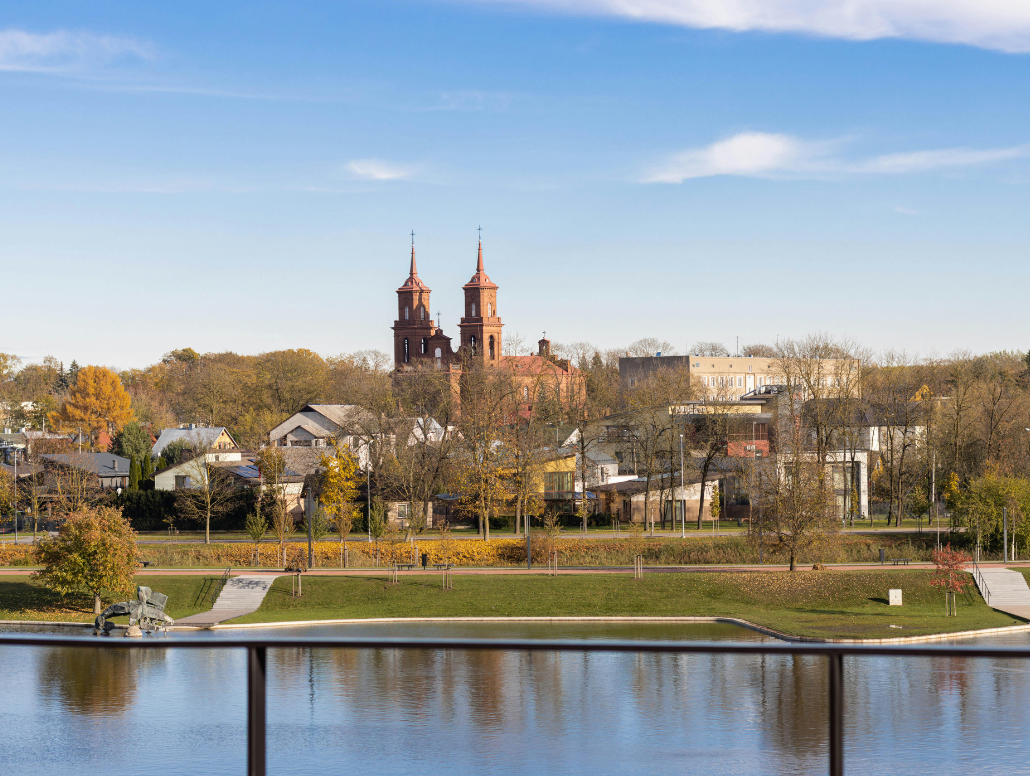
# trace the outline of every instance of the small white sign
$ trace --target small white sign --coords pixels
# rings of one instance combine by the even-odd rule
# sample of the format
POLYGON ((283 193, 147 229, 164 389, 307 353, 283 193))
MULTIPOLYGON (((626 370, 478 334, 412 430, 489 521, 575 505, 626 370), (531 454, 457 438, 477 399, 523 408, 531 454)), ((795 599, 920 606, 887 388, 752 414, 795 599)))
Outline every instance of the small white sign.
POLYGON ((902 589, 889 589, 889 606, 903 606, 902 595, 902 589))

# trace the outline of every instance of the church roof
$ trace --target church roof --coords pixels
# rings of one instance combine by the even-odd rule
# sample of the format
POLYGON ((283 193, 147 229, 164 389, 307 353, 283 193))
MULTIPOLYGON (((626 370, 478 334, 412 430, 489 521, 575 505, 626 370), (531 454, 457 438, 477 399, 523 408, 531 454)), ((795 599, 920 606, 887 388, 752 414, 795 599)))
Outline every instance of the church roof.
POLYGON ((546 372, 553 372, 557 371, 572 374, 579 371, 576 367, 567 362, 561 363, 536 355, 526 356, 502 356, 502 364, 509 366, 516 374, 531 375, 536 375, 546 372))
POLYGON ((407 291, 414 290, 431 291, 418 276, 416 265, 415 253, 413 244, 412 249, 410 267, 410 274, 406 281, 397 291, 407 291))
POLYGON ((499 287, 492 282, 485 272, 484 268, 482 252, 482 245, 478 240, 478 253, 477 268, 475 273, 469 282, 463 286, 464 289, 479 288, 497 289, 499 287))

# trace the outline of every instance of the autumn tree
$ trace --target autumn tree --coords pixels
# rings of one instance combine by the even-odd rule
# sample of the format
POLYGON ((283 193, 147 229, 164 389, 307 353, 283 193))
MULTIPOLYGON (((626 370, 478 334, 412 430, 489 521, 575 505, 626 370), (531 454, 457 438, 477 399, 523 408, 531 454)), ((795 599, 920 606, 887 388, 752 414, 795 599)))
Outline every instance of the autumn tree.
POLYGON ((476 516, 480 534, 486 542, 490 537, 489 516, 504 494, 502 479, 504 471, 504 456, 501 447, 500 431, 505 417, 506 393, 511 389, 504 376, 495 370, 489 370, 473 359, 467 359, 461 379, 462 413, 459 419, 458 428, 460 443, 457 450, 457 463, 461 467, 457 487, 466 508, 476 516))
POLYGON ((202 446, 200 451, 184 464, 183 470, 188 478, 187 487, 175 491, 177 505, 182 516, 188 520, 204 524, 205 544, 210 544, 210 535, 211 523, 229 509, 234 499, 234 489, 228 475, 209 461, 209 451, 202 446))
POLYGON ((933 561, 936 567, 936 573, 930 583, 933 586, 945 588, 947 599, 947 616, 956 615, 956 606, 955 599, 956 593, 961 592, 968 583, 967 575, 963 571, 964 567, 971 562, 971 557, 962 552, 952 549, 948 542, 944 549, 933 551, 933 561))
POLYGON ((255 462, 260 472, 262 480, 262 499, 268 498, 272 514, 271 527, 279 543, 282 565, 286 567, 286 540, 296 530, 293 515, 287 510, 286 499, 286 462, 283 453, 276 448, 268 447, 262 449, 256 457, 255 462))
POLYGON ((131 401, 117 374, 103 367, 87 366, 79 369, 76 379, 59 411, 51 417, 51 422, 66 428, 82 428, 94 436, 102 431, 115 435, 132 417, 131 401))
POLYGON ((320 501, 328 511, 338 534, 340 544, 341 566, 343 567, 344 544, 358 514, 356 503, 358 495, 358 467, 357 462, 346 445, 335 442, 332 455, 321 456, 322 473, 320 501))
POLYGON ((783 435, 779 443, 779 454, 758 467, 759 485, 762 506, 761 535, 764 544, 789 555, 790 570, 794 571, 797 559, 803 554, 815 550, 830 540, 837 527, 837 517, 829 478, 824 474, 825 465, 803 442, 804 431, 795 424, 790 424, 791 431, 783 435))
POLYGON ((93 595, 93 614, 101 614, 101 597, 103 593, 128 593, 132 591, 136 571, 138 567, 136 536, 127 519, 122 516, 121 510, 108 507, 100 507, 92 509, 82 509, 69 515, 60 528, 57 536, 43 540, 36 551, 41 567, 33 576, 45 586, 63 595, 79 592, 93 595))

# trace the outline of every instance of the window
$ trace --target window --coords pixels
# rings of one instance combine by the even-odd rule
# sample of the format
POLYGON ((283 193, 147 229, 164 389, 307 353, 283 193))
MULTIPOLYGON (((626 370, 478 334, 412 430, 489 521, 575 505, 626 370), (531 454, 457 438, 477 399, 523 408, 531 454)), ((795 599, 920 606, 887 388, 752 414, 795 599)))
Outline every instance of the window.
POLYGON ((442 351, 439 347, 435 349, 435 358, 440 359, 442 358, 442 351))
POLYGON ((185 489, 190 487, 190 476, 175 475, 175 489, 178 490, 185 489))
POLYGON ((476 317, 476 303, 472 301, 471 306, 471 317, 476 317))
POLYGON ((492 310, 492 304, 488 302, 487 311, 488 317, 491 317, 493 313, 492 310))
POLYGON ((421 306, 420 307, 420 320, 425 320, 425 308, 421 306))
POLYGON ((409 319, 409 307, 406 305, 404 309, 404 319, 407 320, 409 319))
POLYGON ((398 520, 408 520, 409 516, 409 503, 398 503, 397 508, 398 520))
POLYGON ((752 368, 753 369, 751 365, 749 365, 748 370, 750 372, 752 372, 752 368))
POLYGON ((528 400, 529 398, 529 388, 525 385, 522 390, 523 390, 523 396, 524 400, 528 400))
POLYGON ((743 377, 738 375, 737 380, 737 386, 739 387, 743 387, 743 377))
POLYGON ((428 352, 429 349, 427 337, 426 339, 425 337, 421 339, 421 354, 424 355, 428 352))
POLYGON ((403 362, 408 363, 410 359, 409 348, 409 339, 404 337, 403 344, 403 362))
POLYGON ((475 335, 471 335, 470 340, 470 347, 473 352, 476 352, 477 346, 477 341, 475 335))
POLYGON ((573 472, 546 472, 544 475, 544 486, 546 494, 551 493, 572 493, 573 489, 573 472))
POLYGON ((489 358, 494 361, 495 358, 495 339, 492 334, 489 338, 489 358))

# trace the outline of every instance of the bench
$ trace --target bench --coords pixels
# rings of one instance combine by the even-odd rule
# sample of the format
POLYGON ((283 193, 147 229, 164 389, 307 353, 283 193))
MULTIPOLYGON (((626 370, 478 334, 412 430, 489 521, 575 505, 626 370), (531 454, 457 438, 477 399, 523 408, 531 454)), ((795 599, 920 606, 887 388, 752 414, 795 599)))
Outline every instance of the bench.
POLYGON ((400 563, 395 565, 397 569, 411 570, 414 569, 417 564, 413 563, 400 563))
POLYGON ((907 558, 890 558, 891 563, 894 565, 900 565, 898 564, 908 565, 911 559, 907 558))
POLYGON ((450 569, 454 567, 454 565, 450 563, 437 563, 433 564, 434 568, 438 570, 443 570, 450 569))
POLYGON ((143 560, 144 561, 140 561, 140 565, 145 568, 150 566, 153 563, 151 561, 143 560))

